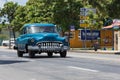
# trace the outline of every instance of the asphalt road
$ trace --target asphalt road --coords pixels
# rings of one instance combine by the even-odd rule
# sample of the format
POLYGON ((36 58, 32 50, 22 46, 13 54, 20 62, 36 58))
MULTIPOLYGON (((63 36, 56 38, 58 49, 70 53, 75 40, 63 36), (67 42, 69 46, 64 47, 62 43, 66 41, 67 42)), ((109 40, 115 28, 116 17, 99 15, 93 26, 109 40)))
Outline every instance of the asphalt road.
POLYGON ((38 55, 34 58, 28 58, 28 57, 27 53, 23 58, 18 58, 16 55, 16 51, 13 50, 3 49, 4 48, 0 49, 0 80, 120 80, 120 55, 110 54, 100 54, 88 53, 68 52, 68 54, 66 58, 62 58, 58 55, 56 54, 51 58, 47 57, 47 54, 44 54, 38 55))

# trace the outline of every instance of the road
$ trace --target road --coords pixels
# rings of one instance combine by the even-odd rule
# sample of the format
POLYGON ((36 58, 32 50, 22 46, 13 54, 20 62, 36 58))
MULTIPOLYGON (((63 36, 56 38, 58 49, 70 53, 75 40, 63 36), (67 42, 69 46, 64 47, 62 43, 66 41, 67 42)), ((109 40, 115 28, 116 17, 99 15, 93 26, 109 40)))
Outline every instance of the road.
POLYGON ((66 58, 62 58, 58 56, 60 55, 55 54, 52 58, 47 57, 47 55, 45 54, 38 55, 34 58, 28 58, 28 57, 27 53, 23 58, 18 58, 16 55, 16 51, 13 50, 3 49, 4 48, 0 49, 0 80, 120 80, 120 55, 108 54, 100 54, 88 53, 84 53, 68 52, 68 54, 66 58))

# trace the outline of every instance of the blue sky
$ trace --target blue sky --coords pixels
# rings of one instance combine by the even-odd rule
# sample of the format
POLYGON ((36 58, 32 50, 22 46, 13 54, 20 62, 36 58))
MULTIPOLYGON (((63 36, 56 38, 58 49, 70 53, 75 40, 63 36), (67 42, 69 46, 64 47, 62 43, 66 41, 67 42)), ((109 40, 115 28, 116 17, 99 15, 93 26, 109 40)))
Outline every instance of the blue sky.
POLYGON ((16 2, 21 5, 25 5, 28 0, 0 0, 0 7, 4 7, 3 6, 6 1, 11 1, 16 2))
MULTIPOLYGON (((28 0, 0 0, 0 8, 3 8, 4 3, 6 3, 6 1, 11 1, 16 2, 20 5, 25 5, 28 0)), ((2 17, 1 20, 4 20, 4 17, 2 17)), ((1 22, 0 21, 0 23, 1 23, 1 22)))
POLYGON ((10 1, 16 2, 21 5, 25 5, 28 0, 7 0, 10 1))

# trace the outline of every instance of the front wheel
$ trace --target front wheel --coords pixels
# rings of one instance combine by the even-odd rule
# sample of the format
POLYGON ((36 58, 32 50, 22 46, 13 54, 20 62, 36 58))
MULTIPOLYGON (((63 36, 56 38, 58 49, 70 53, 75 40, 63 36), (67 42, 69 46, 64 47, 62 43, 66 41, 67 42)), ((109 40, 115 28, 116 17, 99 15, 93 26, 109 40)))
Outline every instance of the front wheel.
POLYGON ((51 52, 49 52, 47 53, 48 57, 52 57, 53 55, 53 53, 51 52))
POLYGON ((94 49, 96 51, 99 49, 95 46, 94 49))
POLYGON ((29 50, 28 52, 29 54, 29 58, 34 58, 35 57, 35 53, 34 52, 29 50))
POLYGON ((67 53, 67 51, 62 51, 64 52, 60 52, 60 56, 62 57, 66 57, 67 53))
POLYGON ((18 50, 17 51, 17 56, 19 57, 23 57, 23 52, 18 50))

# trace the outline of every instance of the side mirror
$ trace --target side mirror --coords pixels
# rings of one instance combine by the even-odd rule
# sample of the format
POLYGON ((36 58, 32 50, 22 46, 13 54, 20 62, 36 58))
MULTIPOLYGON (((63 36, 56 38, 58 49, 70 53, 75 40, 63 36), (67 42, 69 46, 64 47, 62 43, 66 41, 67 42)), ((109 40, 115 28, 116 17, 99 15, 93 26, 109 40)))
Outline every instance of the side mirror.
POLYGON ((62 30, 60 26, 57 26, 55 25, 56 32, 60 34, 61 36, 62 34, 62 30))
POLYGON ((60 26, 55 25, 57 32, 59 32, 59 34, 62 30, 60 26))

